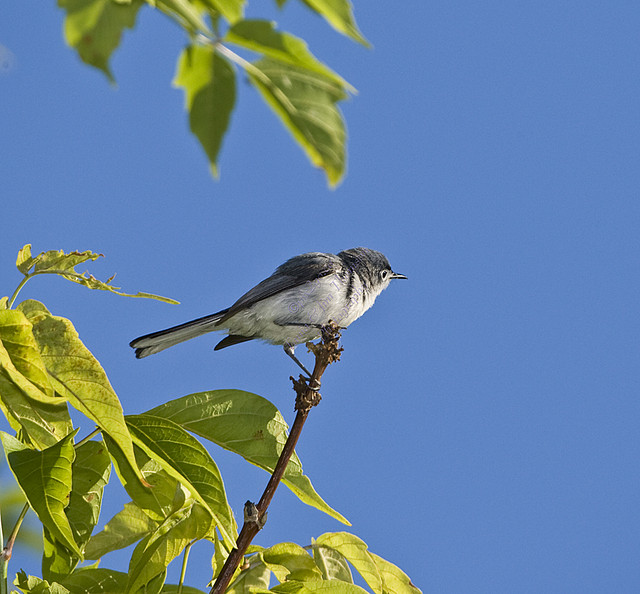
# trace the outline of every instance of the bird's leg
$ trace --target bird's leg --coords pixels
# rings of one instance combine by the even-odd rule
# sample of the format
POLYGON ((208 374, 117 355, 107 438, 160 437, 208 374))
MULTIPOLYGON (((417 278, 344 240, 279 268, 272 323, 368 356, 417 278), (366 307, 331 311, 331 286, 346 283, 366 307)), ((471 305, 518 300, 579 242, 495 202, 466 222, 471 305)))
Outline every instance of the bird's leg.
POLYGON ((285 353, 305 372, 310 379, 312 374, 311 374, 301 362, 297 358, 294 353, 294 347, 286 343, 283 348, 285 353))

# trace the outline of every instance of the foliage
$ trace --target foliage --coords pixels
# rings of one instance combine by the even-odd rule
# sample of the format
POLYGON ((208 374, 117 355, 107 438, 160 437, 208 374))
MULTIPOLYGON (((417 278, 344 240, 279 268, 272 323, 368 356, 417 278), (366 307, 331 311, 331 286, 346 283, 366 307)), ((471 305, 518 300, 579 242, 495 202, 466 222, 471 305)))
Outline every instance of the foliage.
MULTIPOLYGON (((20 289, 32 276, 53 273, 93 289, 104 289, 123 294, 106 283, 75 271, 76 265, 99 257, 91 252, 44 252, 33 258, 28 244, 18 253, 17 268, 25 277, 12 296, 0 299, 0 407, 14 433, 0 432, 5 457, 29 508, 37 515, 43 530, 42 578, 18 572, 14 583, 23 593, 193 593, 201 591, 182 585, 165 585, 167 566, 181 554, 185 568, 190 547, 197 541, 208 542, 212 550, 213 579, 218 574, 238 535, 236 521, 226 496, 223 481, 213 457, 194 435, 241 455, 245 460, 270 472, 275 466, 287 436, 287 426, 280 412, 263 397, 238 390, 215 390, 184 396, 139 415, 125 415, 102 367, 81 342, 70 321, 51 314, 42 303, 29 299, 13 307, 20 289), (112 466, 131 500, 95 534, 112 466), (85 564, 134 544, 127 572, 85 564), (70 405, 98 427, 80 441, 69 413, 70 405)), ((364 542, 348 532, 325 533, 305 547, 292 543, 280 543, 268 548, 251 546, 228 591, 236 594, 254 592, 353 594, 366 591, 354 583, 352 568, 375 594, 415 594, 419 591, 399 568, 370 552, 364 542)), ((302 471, 300 460, 294 455, 283 482, 304 502, 347 524, 347 520, 323 501, 302 471)), ((0 556, 0 592, 7 592, 7 555, 0 556)), ((7 540, 9 553, 21 519, 7 540)))
MULTIPOLYGON (((238 0, 58 0, 58 4, 65 12, 64 34, 68 45, 75 49, 82 61, 101 70, 112 83, 114 77, 109 65, 110 57, 119 45, 125 29, 134 27, 141 9, 152 7, 170 17, 184 32, 189 41, 179 57, 174 84, 184 90, 190 128, 201 144, 208 158, 212 174, 218 176, 218 158, 236 101, 236 68, 247 75, 248 80, 260 93, 307 155, 313 165, 323 169, 331 186, 338 184, 345 173, 346 161, 345 149, 346 135, 344 120, 337 104, 356 90, 312 54, 303 40, 289 33, 277 30, 275 23, 266 20, 245 18, 245 1, 238 0), (257 55, 257 59, 243 57, 239 52, 257 55)), ((302 0, 303 4, 326 20, 334 29, 357 42, 368 46, 355 21, 349 0, 302 0)), ((286 0, 275 0, 280 8, 286 0)))

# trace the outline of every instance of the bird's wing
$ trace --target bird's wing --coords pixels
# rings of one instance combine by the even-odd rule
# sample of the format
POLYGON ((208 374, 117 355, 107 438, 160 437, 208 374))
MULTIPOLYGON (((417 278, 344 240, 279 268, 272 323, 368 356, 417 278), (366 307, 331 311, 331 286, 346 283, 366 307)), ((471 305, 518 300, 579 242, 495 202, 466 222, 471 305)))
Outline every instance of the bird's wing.
POLYGON ((316 252, 296 256, 283 264, 269 277, 251 289, 237 300, 228 310, 218 323, 223 325, 225 321, 240 311, 250 307, 256 303, 281 292, 301 285, 307 282, 326 276, 335 272, 339 269, 340 261, 335 255, 316 252))

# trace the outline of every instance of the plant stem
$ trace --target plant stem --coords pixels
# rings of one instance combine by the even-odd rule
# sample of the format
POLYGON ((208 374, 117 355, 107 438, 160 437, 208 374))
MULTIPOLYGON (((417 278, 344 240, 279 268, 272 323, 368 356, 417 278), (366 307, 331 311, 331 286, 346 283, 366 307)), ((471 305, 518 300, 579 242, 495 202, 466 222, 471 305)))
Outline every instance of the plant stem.
POLYGON ((97 428, 89 434, 73 446, 75 447, 73 448, 77 448, 79 447, 85 443, 90 440, 101 431, 100 428, 97 428))
POLYGON ((318 390, 321 378, 328 365, 339 359, 342 349, 337 346, 340 335, 338 326, 331 324, 323 329, 323 338, 321 344, 306 344, 315 355, 316 360, 313 372, 309 381, 302 377, 297 381, 292 378, 297 395, 295 408, 297 413, 286 442, 271 476, 259 502, 256 506, 258 514, 257 519, 245 520, 234 549, 230 553, 212 589, 209 594, 223 594, 228 586, 249 545, 260 529, 268 507, 283 476, 311 408, 319 403, 320 397, 318 390))
POLYGON ((195 540, 187 544, 184 550, 182 567, 181 570, 180 578, 178 586, 177 594, 182 594, 183 588, 184 579, 186 574, 186 570, 187 566, 190 549, 191 547, 196 541, 195 540))
POLYGON ((2 547, 2 551, 0 551, 0 594, 7 594, 8 588, 7 582, 8 568, 8 561, 5 555, 5 550, 3 546, 4 541, 3 538, 3 534, 1 516, 0 512, 0 547, 2 547))
MULTIPOLYGON (((13 546, 17 537, 20 528, 26 514, 30 508, 29 504, 26 503, 21 512, 13 528, 6 545, 2 551, 1 558, 4 565, 3 569, 4 575, 4 579, 6 580, 8 561, 11 559, 13 546)), ((5 593, 0 590, 1 594, 5 593)))
POLYGON ((33 275, 25 275, 25 276, 19 284, 7 303, 7 309, 11 309, 15 300, 17 297, 19 293, 26 283, 31 277, 33 275))

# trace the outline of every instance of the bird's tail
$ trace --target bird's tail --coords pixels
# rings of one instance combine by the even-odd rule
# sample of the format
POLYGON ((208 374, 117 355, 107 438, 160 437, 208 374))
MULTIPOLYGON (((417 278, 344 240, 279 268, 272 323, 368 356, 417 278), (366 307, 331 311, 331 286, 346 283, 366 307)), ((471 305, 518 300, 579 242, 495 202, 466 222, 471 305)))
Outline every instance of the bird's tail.
POLYGON ((154 354, 177 344, 215 330, 220 330, 223 328, 216 328, 217 324, 228 310, 224 310, 217 313, 206 316, 166 329, 139 337, 130 342, 130 346, 135 349, 135 356, 139 359, 154 354))

